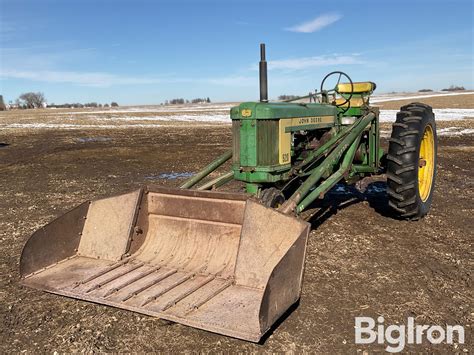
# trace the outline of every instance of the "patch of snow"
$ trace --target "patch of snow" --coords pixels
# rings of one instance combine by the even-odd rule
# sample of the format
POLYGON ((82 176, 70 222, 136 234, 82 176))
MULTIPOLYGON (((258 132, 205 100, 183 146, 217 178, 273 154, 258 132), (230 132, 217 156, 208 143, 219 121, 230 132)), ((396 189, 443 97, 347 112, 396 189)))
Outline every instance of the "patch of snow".
MULTIPOLYGON (((474 117, 474 109, 462 109, 448 108, 446 109, 432 109, 435 115, 435 119, 441 121, 448 121, 461 120, 467 117, 474 117)), ((380 122, 394 122, 396 118, 396 114, 399 110, 380 110, 380 117, 379 115, 380 122)))
MULTIPOLYGON (((474 129, 458 127, 452 126, 454 127, 450 127, 439 129, 437 129, 437 135, 440 136, 455 136, 470 135, 474 135, 474 129)), ((380 130, 380 136, 385 138, 390 137, 391 133, 391 131, 380 130)))
POLYGON ((391 131, 380 130, 380 134, 379 132, 380 137, 382 137, 387 138, 391 136, 391 131))
POLYGON ((456 136, 469 135, 473 135, 474 133, 474 129, 464 129, 460 127, 450 127, 446 128, 437 130, 438 137, 439 136, 456 136))
POLYGON ((446 127, 448 128, 437 129, 437 134, 439 135, 445 133, 451 132, 453 131, 457 131, 461 128, 459 127, 446 127))
POLYGON ((179 179, 184 178, 188 178, 194 176, 195 174, 190 172, 186 172, 178 173, 173 172, 169 173, 165 173, 159 174, 157 177, 156 175, 146 176, 145 179, 150 180, 162 179, 171 180, 179 179))
POLYGON ((221 122, 232 123, 228 114, 214 114, 210 115, 202 114, 198 114, 196 115, 171 115, 149 116, 116 116, 108 118, 104 117, 94 117, 95 119, 103 121, 177 121, 212 122, 221 122))
POLYGON ((469 135, 474 134, 474 129, 464 129, 459 132, 460 134, 464 134, 469 135))
POLYGON ((224 105, 200 106, 187 106, 179 107, 169 106, 147 107, 133 107, 117 109, 103 110, 87 109, 83 111, 57 112, 53 112, 48 114, 59 115, 69 114, 74 115, 101 114, 108 114, 131 113, 162 113, 185 112, 194 112, 198 113, 202 112, 223 111, 229 111, 231 107, 236 105, 224 105))
POLYGON ((371 97, 370 102, 373 103, 386 102, 393 101, 406 100, 410 100, 424 98, 441 97, 446 96, 469 95, 470 95, 474 94, 474 92, 458 92, 454 93, 441 93, 422 95, 403 96, 403 95, 399 96, 387 95, 378 95, 380 96, 375 95, 371 97))
POLYGON ((386 191, 387 187, 385 182, 373 182, 375 183, 370 183, 365 191, 366 194, 375 194, 386 193, 386 191))
POLYGON ((109 137, 82 137, 76 139, 77 141, 82 143, 95 142, 103 142, 110 141, 113 139, 109 137))
POLYGON ((343 194, 350 193, 350 192, 346 186, 342 184, 338 184, 333 188, 332 192, 335 193, 341 193, 343 194))
POLYGON ((109 129, 132 128, 154 128, 161 127, 161 125, 155 124, 144 124, 122 125, 100 125, 68 124, 42 123, 13 123, 11 124, 0 124, 0 128, 5 129, 109 129))

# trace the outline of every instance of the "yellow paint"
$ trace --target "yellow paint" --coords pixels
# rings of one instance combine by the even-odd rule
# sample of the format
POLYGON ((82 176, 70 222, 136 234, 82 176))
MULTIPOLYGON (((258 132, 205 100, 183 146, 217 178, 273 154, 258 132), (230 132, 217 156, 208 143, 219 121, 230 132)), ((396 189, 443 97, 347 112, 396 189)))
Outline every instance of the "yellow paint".
POLYGON ((290 163, 291 159, 291 132, 286 133, 286 128, 291 126, 291 119, 280 119, 279 122, 279 164, 286 164, 290 163))
POLYGON ((301 127, 302 131, 306 128, 303 126, 310 126, 316 124, 326 124, 334 122, 334 116, 330 115, 328 116, 320 116, 306 117, 286 119, 279 119, 279 164, 289 164, 291 161, 291 144, 292 136, 291 132, 287 132, 287 128, 296 127, 301 127))
POLYGON ((432 187, 435 165, 435 152, 434 137, 433 128, 429 125, 427 125, 424 132, 420 146, 419 159, 420 164, 418 170, 418 189, 421 200, 424 202, 429 198, 432 187))
MULTIPOLYGON (((360 97, 354 97, 349 100, 350 101, 350 107, 360 107, 364 105, 366 103, 364 99, 360 97)), ((344 98, 340 98, 336 99, 336 104, 339 105, 340 105, 345 102, 347 100, 344 98)), ((343 107, 347 107, 347 106, 349 103, 349 102, 346 103, 341 106, 343 107)))
POLYGON ((360 93, 371 92, 374 90, 373 83, 371 82, 354 82, 353 85, 353 91, 351 91, 351 84, 349 83, 341 83, 337 85, 337 89, 336 91, 340 93, 348 93, 348 94, 352 92, 355 93, 360 93))
POLYGON ((242 109, 241 112, 241 116, 244 117, 250 117, 252 114, 252 110, 250 109, 242 109))

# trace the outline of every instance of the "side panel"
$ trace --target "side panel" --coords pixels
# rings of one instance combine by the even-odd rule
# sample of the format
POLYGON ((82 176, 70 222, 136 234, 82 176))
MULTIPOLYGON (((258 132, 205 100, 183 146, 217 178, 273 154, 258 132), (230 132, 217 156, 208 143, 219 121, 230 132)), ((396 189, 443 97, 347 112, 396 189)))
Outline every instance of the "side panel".
POLYGON ((138 190, 127 194, 94 201, 90 205, 78 250, 78 255, 109 260, 119 260, 126 252, 129 246, 133 226, 136 220, 138 207, 142 191, 138 190))
MULTIPOLYGON (((260 289, 264 290, 273 271, 291 248, 300 248, 303 253, 298 255, 304 255, 304 251, 306 246, 306 238, 309 232, 309 224, 292 217, 280 213, 249 200, 246 207, 243 224, 235 274, 235 278, 236 284, 260 289), (300 238, 304 238, 304 243, 295 247, 296 243, 300 238)), ((303 259, 297 259, 299 269, 292 273, 290 273, 292 278, 299 280, 303 264, 303 259)), ((299 295, 300 290, 298 286, 296 289, 288 290, 288 292, 294 292, 299 295)))
POLYGON ((282 314, 282 310, 291 307, 300 297, 303 279, 303 274, 307 240, 310 228, 309 227, 303 231, 300 236, 290 248, 273 270, 268 280, 263 297, 260 309, 259 319, 262 333, 265 333, 278 319, 282 314))
POLYGON ((291 133, 295 131, 304 130, 311 130, 325 128, 334 126, 336 117, 336 116, 331 115, 325 116, 301 117, 282 119, 279 122, 279 164, 287 164, 291 162, 291 143, 292 138, 291 133))
POLYGON ((38 270, 52 265, 76 254, 84 224, 85 219, 89 206, 89 201, 84 203, 63 215, 37 231, 29 238, 22 251, 20 262, 20 273, 22 277, 38 270))
POLYGON ((292 136, 290 131, 289 133, 286 128, 291 127, 291 119, 281 119, 279 122, 279 164, 287 164, 291 163, 291 140, 292 136))

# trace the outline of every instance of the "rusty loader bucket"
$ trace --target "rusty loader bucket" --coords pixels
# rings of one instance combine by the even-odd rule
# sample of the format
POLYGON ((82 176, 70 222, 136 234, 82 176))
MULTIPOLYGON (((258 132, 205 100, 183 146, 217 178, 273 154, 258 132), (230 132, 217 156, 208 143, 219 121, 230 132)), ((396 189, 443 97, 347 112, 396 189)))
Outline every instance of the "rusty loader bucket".
POLYGON ((57 294, 108 305, 155 316, 205 330, 257 342, 272 325, 300 296, 304 260, 309 224, 265 207, 239 194, 156 188, 152 187, 117 196, 84 203, 34 233, 26 244, 21 255, 20 268, 22 284, 57 294))

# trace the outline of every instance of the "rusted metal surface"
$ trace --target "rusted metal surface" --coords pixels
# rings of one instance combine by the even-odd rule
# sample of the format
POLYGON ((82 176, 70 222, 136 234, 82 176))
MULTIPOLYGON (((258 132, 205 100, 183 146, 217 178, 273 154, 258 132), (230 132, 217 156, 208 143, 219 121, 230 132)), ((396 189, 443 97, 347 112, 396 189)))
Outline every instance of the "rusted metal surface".
POLYGON ((138 204, 141 194, 141 190, 137 190, 123 195, 92 201, 87 215, 78 249, 78 255, 81 255, 109 260, 119 260, 128 249, 131 235, 134 226, 138 204))
MULTIPOLYGON (((47 268, 25 265, 26 269, 37 272, 22 280, 23 284, 58 294, 121 308, 155 316, 187 325, 251 341, 258 341, 272 325, 300 296, 305 249, 309 228, 308 224, 265 207, 238 194, 148 188, 140 202, 140 191, 91 203, 102 208, 90 208, 86 221, 110 221, 102 226, 89 226, 88 234, 95 229, 93 250, 83 248, 81 253, 73 253, 59 263, 47 268), (104 232, 104 225, 110 225, 115 218, 120 218, 121 225, 126 231, 116 230, 114 234, 104 232), (120 246, 113 246, 113 253, 102 249, 113 245, 115 238, 120 246), (89 218, 89 214, 100 214, 100 218, 89 218), (137 238, 137 230, 142 230, 137 238)), ((48 236, 60 233, 51 229, 44 239, 45 243, 40 249, 49 247, 48 236)), ((76 241, 76 248, 82 241, 76 241)), ((28 258, 21 262, 28 264, 28 258)))
POLYGON ((50 266, 58 262, 76 254, 89 206, 89 202, 85 202, 37 231, 29 238, 22 251, 20 262, 20 275, 25 276, 33 272, 38 271, 45 267, 50 266))

